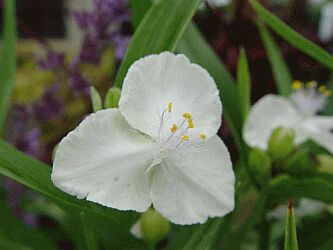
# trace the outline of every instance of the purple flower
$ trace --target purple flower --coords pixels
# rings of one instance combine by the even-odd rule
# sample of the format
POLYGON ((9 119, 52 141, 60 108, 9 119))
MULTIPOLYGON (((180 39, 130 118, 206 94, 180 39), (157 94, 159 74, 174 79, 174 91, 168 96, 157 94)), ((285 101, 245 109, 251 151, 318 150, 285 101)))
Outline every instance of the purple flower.
POLYGON ((53 51, 49 51, 46 57, 46 58, 43 59, 38 61, 38 63, 41 69, 46 70, 54 70, 59 68, 63 66, 65 57, 64 53, 61 53, 53 51))
POLYGON ((36 157, 38 156, 40 148, 40 144, 39 140, 41 133, 41 131, 37 128, 35 128, 30 131, 26 133, 21 137, 18 140, 15 144, 15 147, 21 151, 29 155, 36 157))
POLYGON ((45 90, 43 95, 39 101, 33 105, 33 111, 35 119, 41 121, 46 121, 54 119, 59 117, 60 116, 63 109, 63 101, 59 94, 60 89, 60 85, 56 84, 49 87, 45 90))
POLYGON ((116 58, 119 60, 121 60, 124 56, 126 52, 129 42, 131 38, 130 36, 125 36, 117 35, 119 36, 115 36, 113 40, 116 50, 116 58))
POLYGON ((74 92, 74 94, 78 96, 80 94, 82 94, 86 96, 89 96, 89 86, 90 86, 87 80, 82 76, 80 72, 76 71, 74 71, 71 76, 69 82, 69 84, 71 88, 74 92))
POLYGON ((82 45, 80 55, 79 54, 80 59, 79 61, 84 63, 88 63, 96 65, 98 65, 100 61, 101 57, 101 51, 100 53, 99 48, 98 44, 94 41, 87 37, 86 37, 83 42, 82 45))

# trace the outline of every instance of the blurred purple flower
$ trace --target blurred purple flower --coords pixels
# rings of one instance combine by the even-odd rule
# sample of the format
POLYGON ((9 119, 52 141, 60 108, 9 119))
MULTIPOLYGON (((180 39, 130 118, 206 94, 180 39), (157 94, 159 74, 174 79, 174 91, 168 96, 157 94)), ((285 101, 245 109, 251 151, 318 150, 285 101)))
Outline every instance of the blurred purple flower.
POLYGON ((40 148, 40 144, 39 140, 40 138, 41 132, 39 128, 35 128, 21 136, 15 144, 15 147, 21 151, 29 155, 33 156, 37 158, 39 154, 40 148))
POLYGON ((60 116, 63 109, 64 104, 62 99, 59 95, 60 90, 60 86, 59 84, 55 84, 45 89, 45 91, 43 95, 39 101, 33 105, 33 113, 36 120, 42 121, 46 121, 54 119, 59 117, 60 116))
POLYGON ((89 96, 89 86, 90 86, 87 80, 83 77, 79 71, 74 71, 71 76, 69 82, 69 84, 75 95, 83 94, 85 96, 89 96))
POLYGON ((124 56, 128 46, 129 42, 131 38, 130 36, 125 36, 117 35, 119 36, 115 36, 113 40, 114 43, 116 48, 116 58, 119 60, 121 60, 124 56))
POLYGON ((64 61, 65 57, 64 53, 62 53, 54 51, 49 51, 46 57, 46 58, 39 60, 38 63, 41 69, 46 70, 54 70, 58 69, 64 65, 64 61))
POLYGON ((101 53, 99 50, 98 45, 95 41, 90 39, 91 38, 86 37, 83 42, 82 44, 78 62, 88 63, 96 65, 99 64, 101 57, 101 53))
POLYGON ((15 105, 13 109, 13 130, 15 134, 21 133, 24 130, 25 126, 25 125, 30 117, 31 117, 32 109, 30 105, 15 105))

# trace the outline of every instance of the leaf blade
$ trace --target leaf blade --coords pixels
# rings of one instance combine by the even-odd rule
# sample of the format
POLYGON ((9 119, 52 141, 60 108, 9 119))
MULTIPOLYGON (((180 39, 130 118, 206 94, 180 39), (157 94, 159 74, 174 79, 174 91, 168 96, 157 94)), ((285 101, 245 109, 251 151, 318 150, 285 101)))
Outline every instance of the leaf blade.
POLYGON ((284 61, 278 47, 271 36, 269 32, 265 26, 262 22, 258 21, 257 24, 260 33, 261 39, 263 43, 271 65, 278 92, 280 95, 287 96, 291 93, 291 88, 290 86, 293 80, 293 79, 287 65, 284 61))
POLYGON ((284 246, 284 250, 298 250, 298 246, 296 230, 295 218, 294 214, 294 210, 291 199, 290 201, 289 199, 287 218, 286 216, 285 236, 284 246))
POLYGON ((1 52, 0 65, 0 136, 2 135, 5 121, 10 100, 12 89, 15 82, 16 66, 16 50, 15 52, 16 44, 16 22, 15 5, 15 1, 4 1, 4 18, 3 41, 3 47, 1 52))
POLYGON ((319 46, 303 37, 274 15, 272 14, 265 8, 256 0, 249 0, 250 4, 256 12, 262 21, 264 21, 270 28, 293 46, 311 57, 323 65, 327 66, 328 68, 333 69, 333 57, 319 46))

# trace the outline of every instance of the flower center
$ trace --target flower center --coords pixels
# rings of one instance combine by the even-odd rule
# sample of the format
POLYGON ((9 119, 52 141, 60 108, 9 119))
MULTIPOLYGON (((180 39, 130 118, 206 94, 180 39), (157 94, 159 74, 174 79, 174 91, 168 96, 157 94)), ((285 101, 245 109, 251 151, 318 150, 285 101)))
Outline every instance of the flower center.
POLYGON ((315 81, 310 81, 305 84, 302 82, 297 80, 292 83, 292 88, 294 91, 290 97, 293 102, 294 102, 296 106, 303 114, 307 116, 309 115, 313 115, 317 113, 323 109, 326 103, 327 97, 331 96, 331 90, 327 89, 324 85, 318 87, 318 83, 315 81))
POLYGON ((206 135, 202 132, 198 134, 196 138, 191 138, 190 131, 195 128, 195 122, 191 114, 187 112, 181 113, 173 113, 173 103, 169 102, 166 107, 162 109, 160 117, 160 123, 158 137, 157 141, 158 145, 158 150, 155 157, 147 171, 148 171, 153 167, 159 164, 163 159, 167 157, 170 151, 176 152, 182 150, 190 145, 199 141, 203 143, 206 141, 206 135))

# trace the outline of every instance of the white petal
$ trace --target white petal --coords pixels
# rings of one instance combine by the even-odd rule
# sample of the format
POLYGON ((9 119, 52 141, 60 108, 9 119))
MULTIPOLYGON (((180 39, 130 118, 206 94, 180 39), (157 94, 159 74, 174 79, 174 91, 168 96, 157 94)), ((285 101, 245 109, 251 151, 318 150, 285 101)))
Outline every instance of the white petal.
POLYGON ((130 229, 130 233, 138 239, 142 239, 143 238, 143 234, 141 228, 141 221, 140 219, 136 221, 130 229))
POLYGON ((134 210, 142 212, 149 208, 151 201, 149 195, 149 188, 148 179, 145 172, 151 161, 155 147, 155 143, 150 139, 131 128, 117 109, 110 109, 100 111, 87 117, 78 127, 67 135, 60 143, 57 149, 51 178, 53 182, 57 187, 66 192, 79 198, 86 198, 91 201, 110 207, 116 208, 122 210, 134 210))
POLYGON ((272 132, 276 128, 281 126, 294 129, 296 133, 296 143, 298 144, 303 142, 306 140, 306 136, 300 127, 302 120, 301 114, 299 113, 287 98, 281 96, 273 95, 266 95, 257 102, 253 106, 250 111, 249 115, 244 125, 243 132, 243 137, 245 141, 249 146, 256 147, 266 150, 268 141, 272 132))
POLYGON ((221 122, 222 106, 217 88, 213 79, 205 69, 200 66, 195 64, 191 64, 187 57, 183 55, 175 55, 169 52, 164 52, 158 55, 151 55, 143 58, 135 62, 130 68, 125 78, 119 105, 119 109, 131 126, 154 138, 158 138, 160 124, 162 113, 167 107, 169 102, 172 102, 173 108, 171 113, 172 117, 165 117, 166 125, 163 130, 170 133, 169 128, 171 124, 178 123, 182 119, 182 114, 187 112, 192 115, 196 130, 196 137, 200 133, 205 133, 207 138, 216 134, 221 122))
POLYGON ((160 166, 156 167, 153 174, 151 188, 151 198, 153 202, 154 208, 170 221, 177 224, 185 224, 204 223, 210 217, 222 216, 228 213, 234 209, 235 182, 235 178, 229 153, 224 144, 218 136, 214 136, 205 144, 200 147, 194 146, 179 155, 170 156, 163 160, 160 166))
POLYGON ((310 138, 326 149, 333 155, 333 118, 332 116, 317 116, 307 119, 305 123, 304 121, 303 127, 306 132, 307 133, 309 138, 310 138))

